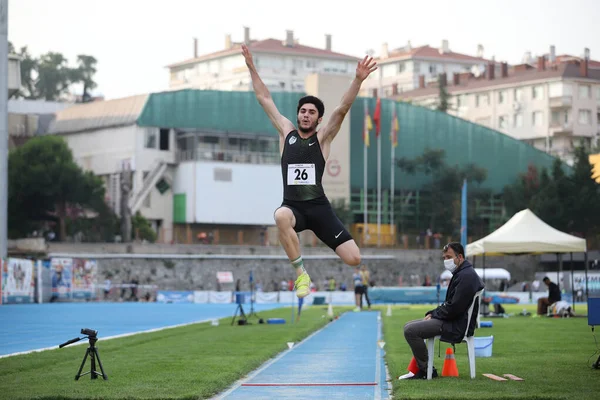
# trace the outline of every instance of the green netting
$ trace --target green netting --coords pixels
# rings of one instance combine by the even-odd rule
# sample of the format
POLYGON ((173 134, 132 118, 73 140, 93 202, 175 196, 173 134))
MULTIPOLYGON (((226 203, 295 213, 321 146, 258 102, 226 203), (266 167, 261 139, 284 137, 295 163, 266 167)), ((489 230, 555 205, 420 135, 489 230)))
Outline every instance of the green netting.
MULTIPOLYGON (((436 111, 406 103, 400 103, 383 99, 381 104, 381 180, 383 189, 390 189, 391 151, 390 132, 393 108, 395 107, 399 122, 398 143, 394 153, 397 159, 404 157, 411 159, 421 155, 426 148, 445 150, 447 165, 466 165, 471 163, 487 169, 487 179, 480 188, 500 192, 505 185, 513 183, 519 174, 525 172, 530 164, 534 165, 538 168, 551 167, 555 158, 527 144, 494 130, 436 111)), ((363 152, 364 102, 367 101, 371 117, 373 117, 376 102, 374 98, 359 98, 354 102, 351 113, 351 188, 357 190, 363 188, 364 161, 363 152)), ((423 174, 409 175, 396 168, 395 173, 395 189, 418 190, 431 179, 423 174)), ((377 142, 374 129, 370 133, 370 144, 367 155, 368 163, 368 186, 370 190, 377 189, 377 142)))
MULTIPOLYGON (((269 135, 277 136, 276 131, 256 99, 254 92, 236 92, 191 90, 155 93, 150 96, 137 122, 141 126, 149 126, 167 128, 179 128, 200 129, 229 132, 269 135)), ((272 97, 280 112, 292 121, 296 122, 296 111, 298 99, 304 95, 301 93, 273 93, 272 97)))
MULTIPOLYGON (((392 110, 396 107, 400 128, 398 139, 399 144, 395 149, 395 157, 415 158, 427 148, 443 148, 446 152, 446 162, 451 165, 464 165, 473 163, 488 170, 488 178, 480 187, 500 192, 504 186, 513 182, 519 174, 525 172, 529 164, 542 168, 552 166, 553 157, 529 145, 494 130, 440 112, 417 106, 384 99, 382 103, 381 146, 381 177, 383 189, 390 189, 391 149, 390 133, 392 110)), ((138 125, 171 128, 203 129, 218 132, 243 133, 276 136, 276 132, 252 92, 205 91, 189 89, 179 91, 156 93, 150 96, 138 120, 138 125)), ((363 189, 363 154, 364 100, 368 103, 370 115, 373 116, 376 98, 357 98, 351 110, 351 190, 363 189)), ((273 93, 273 98, 280 112, 295 123, 297 102, 304 93, 273 93)), ((423 175, 409 175, 396 168, 395 173, 395 189, 418 190, 431 179, 423 175)), ((374 131, 370 131, 371 144, 368 150, 368 186, 371 191, 377 186, 377 143, 374 131)))

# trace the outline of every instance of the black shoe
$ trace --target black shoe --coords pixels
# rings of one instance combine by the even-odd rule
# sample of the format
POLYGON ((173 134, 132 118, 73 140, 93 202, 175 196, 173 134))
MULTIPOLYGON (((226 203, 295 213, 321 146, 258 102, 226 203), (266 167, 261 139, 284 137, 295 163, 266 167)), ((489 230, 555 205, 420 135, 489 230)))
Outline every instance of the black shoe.
MULTIPOLYGON (((415 375, 406 379, 427 379, 427 371, 419 370, 415 375)), ((432 374, 432 379, 438 377, 438 374, 436 369, 434 366, 432 374)))

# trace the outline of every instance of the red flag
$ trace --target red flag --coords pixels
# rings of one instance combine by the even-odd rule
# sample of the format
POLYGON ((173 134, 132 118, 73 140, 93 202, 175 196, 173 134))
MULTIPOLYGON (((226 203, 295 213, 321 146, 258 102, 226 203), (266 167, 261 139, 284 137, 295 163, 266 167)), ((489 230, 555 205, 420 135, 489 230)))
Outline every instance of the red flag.
POLYGON ((381 113, 381 102, 379 97, 378 96, 374 114, 373 119, 375 123, 376 131, 376 137, 378 138, 380 134, 381 113))

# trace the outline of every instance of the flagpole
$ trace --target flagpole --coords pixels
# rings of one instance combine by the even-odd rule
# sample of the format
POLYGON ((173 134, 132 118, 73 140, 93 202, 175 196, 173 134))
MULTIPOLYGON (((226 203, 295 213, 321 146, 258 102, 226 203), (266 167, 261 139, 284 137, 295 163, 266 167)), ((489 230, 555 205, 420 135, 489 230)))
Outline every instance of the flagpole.
MULTIPOLYGON (((461 242, 466 254, 467 240, 467 181, 468 180, 464 179, 463 184, 461 196, 461 242)), ((465 253, 465 257, 467 256, 465 253)))
POLYGON ((368 112, 368 105, 366 97, 364 100, 364 122, 363 133, 364 153, 363 157, 364 173, 364 188, 363 192, 364 202, 364 214, 363 221, 364 227, 363 238, 363 246, 364 246, 368 236, 368 196, 367 173, 368 157, 366 135, 368 135, 368 124, 367 120, 368 112))
POLYGON ((390 131, 390 138, 391 146, 390 144, 391 153, 390 164, 391 168, 390 173, 390 220, 391 232, 393 236, 393 243, 395 246, 396 242, 395 226, 394 217, 394 204, 395 182, 394 168, 395 158, 395 149, 394 136, 395 132, 396 110, 396 105, 394 101, 393 108, 392 119, 390 131))
MULTIPOLYGON (((377 203, 377 229, 378 233, 377 246, 380 247, 381 245, 381 135, 379 131, 379 126, 378 124, 377 139, 377 203)), ((380 67, 378 96, 380 100, 383 94, 382 83, 383 73, 383 68, 380 67)), ((381 114, 379 118, 381 121, 381 114)))

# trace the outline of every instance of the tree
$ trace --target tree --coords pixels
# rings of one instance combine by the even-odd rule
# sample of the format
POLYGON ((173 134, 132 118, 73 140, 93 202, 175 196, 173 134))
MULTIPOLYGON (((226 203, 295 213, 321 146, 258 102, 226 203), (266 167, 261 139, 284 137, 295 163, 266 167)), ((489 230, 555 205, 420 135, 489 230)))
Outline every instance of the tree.
POLYGON ((437 110, 446 113, 449 108, 449 101, 451 97, 448 91, 447 86, 447 80, 445 74, 440 74, 438 78, 439 96, 439 101, 437 106, 437 110))
POLYGON ((42 98, 48 101, 58 100, 68 92, 69 85, 75 81, 76 76, 67 64, 67 59, 60 53, 49 52, 48 54, 42 55, 38 61, 37 69, 38 73, 38 78, 36 82, 35 87, 38 98, 42 98))
POLYGON ((12 235, 26 235, 33 229, 38 229, 47 221, 57 222, 59 229, 59 239, 64 240, 67 232, 66 227, 67 219, 79 218, 85 209, 101 210, 104 199, 104 187, 101 179, 90 172, 84 172, 74 161, 71 151, 62 137, 54 136, 42 136, 33 138, 24 145, 13 150, 9 155, 9 226, 12 235))
POLYGON ((457 165, 451 166, 445 162, 445 149, 425 149, 424 153, 412 160, 404 158, 397 160, 397 167, 410 174, 422 173, 431 177, 431 182, 424 188, 431 193, 431 202, 426 211, 429 215, 428 227, 435 230, 439 229, 447 233, 454 232, 460 224, 460 198, 463 181, 481 183, 487 178, 487 170, 472 164, 461 167, 457 165))
POLYGON ((9 51, 18 54, 21 59, 21 78, 22 88, 17 96, 29 99, 44 99, 50 101, 60 100, 71 88, 73 84, 79 83, 83 85, 82 101, 87 103, 91 98, 91 91, 97 87, 94 77, 97 71, 96 66, 97 60, 92 56, 82 54, 77 56, 77 67, 73 68, 69 67, 68 61, 61 53, 49 52, 37 58, 33 57, 29 52, 27 47, 21 47, 20 51, 16 52, 14 46, 9 41, 9 51))
POLYGON ((573 167, 573 172, 570 177, 570 186, 571 192, 568 200, 569 214, 568 228, 570 232, 579 234, 585 237, 591 237, 597 235, 600 230, 600 185, 592 177, 592 166, 589 161, 589 152, 583 147, 579 147, 575 149, 575 161, 573 167))
POLYGON ((82 55, 78 55, 77 58, 78 62, 78 66, 76 70, 76 81, 81 82, 83 85, 82 102, 88 102, 91 98, 90 91, 96 88, 97 85, 93 78, 97 71, 96 67, 97 61, 93 56, 82 55))
POLYGON ((132 226, 134 234, 137 238, 153 243, 157 240, 157 233, 153 230, 149 221, 144 217, 138 211, 132 219, 132 226))
POLYGON ((595 210, 600 210, 600 186, 592 177, 592 166, 589 161, 589 153, 582 147, 578 147, 575 151, 575 162, 570 175, 565 172, 565 166, 559 158, 555 160, 550 174, 545 169, 539 174, 534 167, 530 166, 528 173, 520 176, 517 181, 504 189, 504 196, 505 204, 509 213, 513 214, 525 208, 529 208, 539 217, 554 228, 567 232, 590 238, 596 235, 600 228, 600 214, 595 210))

